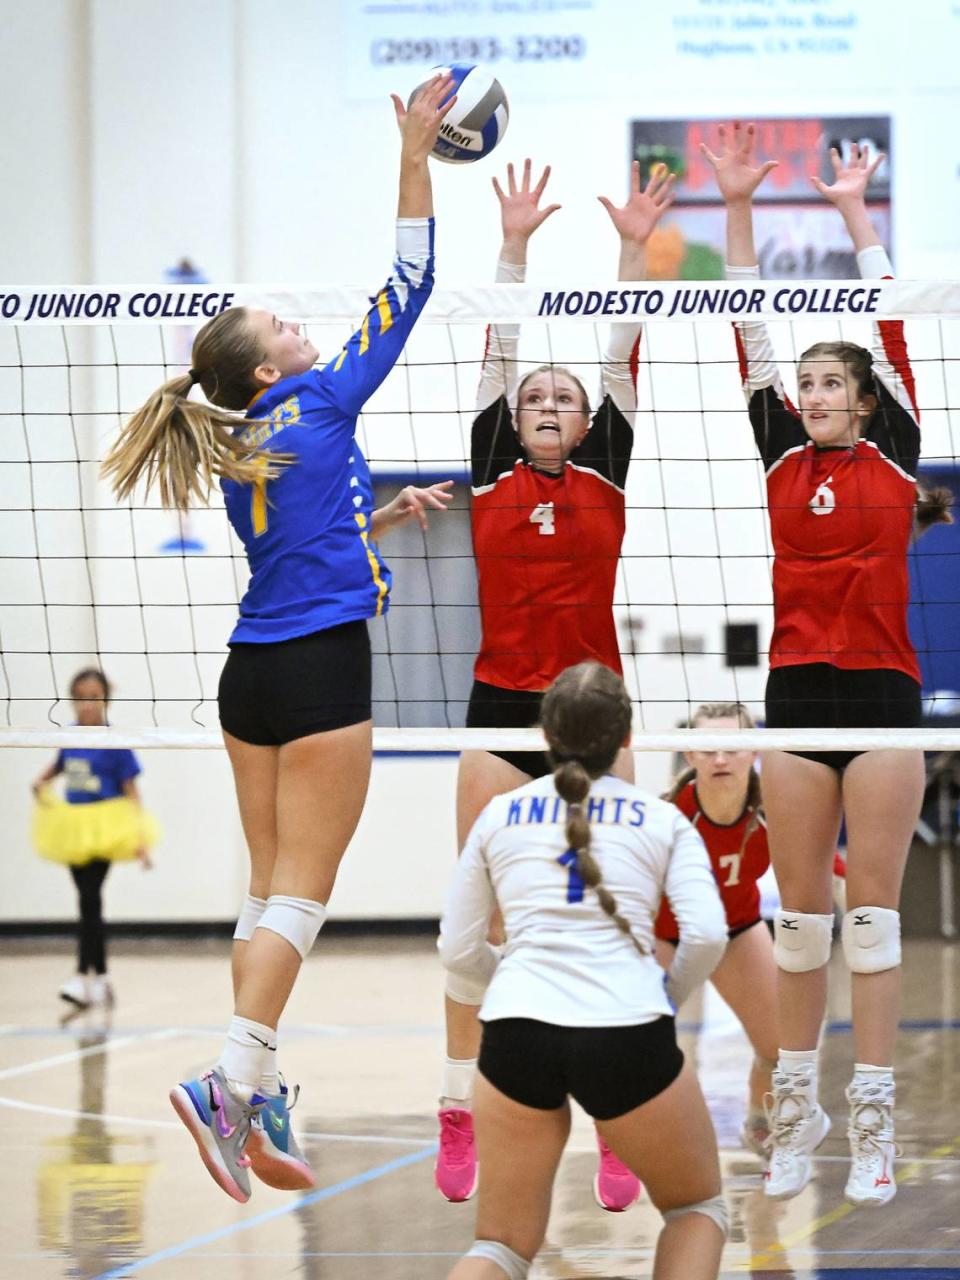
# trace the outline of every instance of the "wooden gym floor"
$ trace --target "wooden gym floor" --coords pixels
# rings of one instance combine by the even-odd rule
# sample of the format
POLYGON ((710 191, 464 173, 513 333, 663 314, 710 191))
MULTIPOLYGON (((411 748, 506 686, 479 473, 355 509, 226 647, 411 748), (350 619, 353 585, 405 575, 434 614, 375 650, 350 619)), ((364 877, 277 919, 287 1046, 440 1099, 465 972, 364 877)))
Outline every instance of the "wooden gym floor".
MULTIPOLYGON (((432 1186, 435 1099, 442 1057, 440 972, 431 940, 325 938, 307 963, 282 1028, 280 1060, 286 1076, 304 1089, 295 1116, 302 1143, 319 1176, 319 1190, 300 1198, 257 1185, 248 1206, 236 1205, 213 1185, 166 1099, 171 1085, 210 1064, 218 1050, 229 1005, 228 945, 147 941, 115 945, 111 969, 119 1000, 111 1019, 89 1012, 63 1024, 56 988, 71 973, 71 952, 63 942, 5 942, 0 963, 0 1275, 6 1280, 146 1276, 154 1280, 244 1280, 292 1276, 313 1280, 441 1280, 473 1237, 473 1208, 446 1204, 432 1186)), ((736 1145, 749 1053, 737 1026, 713 992, 682 1010, 683 1046, 696 1058, 717 1128, 733 1225, 722 1274, 792 1277, 960 1278, 960 948, 924 940, 907 944, 904 1019, 898 1058, 899 1194, 885 1210, 854 1209, 841 1198, 846 1173, 843 1090, 852 1068, 848 980, 835 950, 830 1017, 822 1070, 823 1100, 835 1124, 816 1161, 816 1177, 801 1197, 780 1205, 763 1200, 759 1162, 736 1145)), ((579 1113, 559 1175, 548 1237, 531 1278, 648 1276, 659 1218, 646 1199, 625 1215, 604 1214, 590 1194, 595 1160, 591 1127, 579 1113)))

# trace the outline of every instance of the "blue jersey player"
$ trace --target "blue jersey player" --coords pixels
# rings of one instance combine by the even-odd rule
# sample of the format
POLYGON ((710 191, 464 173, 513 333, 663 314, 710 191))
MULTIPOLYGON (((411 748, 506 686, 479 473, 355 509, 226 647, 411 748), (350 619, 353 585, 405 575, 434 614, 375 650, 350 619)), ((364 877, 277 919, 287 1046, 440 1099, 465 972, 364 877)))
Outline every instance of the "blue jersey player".
POLYGON ((372 755, 371 663, 366 621, 387 609, 391 577, 377 547, 377 537, 395 523, 446 506, 449 484, 405 489, 386 507, 374 511, 369 470, 355 438, 357 414, 394 365, 433 285, 433 209, 427 158, 453 99, 449 75, 436 75, 408 107, 392 98, 402 139, 396 252, 392 273, 357 332, 325 367, 314 368, 319 354, 297 326, 263 310, 240 308, 225 312, 200 330, 193 346, 191 372, 166 383, 129 422, 103 465, 119 497, 128 495, 140 477, 158 485, 163 503, 184 508, 193 496, 204 501, 216 476, 222 481, 228 515, 247 552, 252 573, 219 687, 220 718, 251 858, 250 888, 233 937, 234 1010, 222 1054, 209 1072, 173 1088, 170 1100, 194 1138, 208 1171, 227 1193, 243 1203, 250 1197, 248 1166, 268 1185, 303 1190, 316 1182, 290 1131, 287 1091, 276 1071, 277 1024, 302 963, 322 926, 338 866, 358 822, 366 795, 372 755), (198 382, 209 404, 188 398, 198 382))

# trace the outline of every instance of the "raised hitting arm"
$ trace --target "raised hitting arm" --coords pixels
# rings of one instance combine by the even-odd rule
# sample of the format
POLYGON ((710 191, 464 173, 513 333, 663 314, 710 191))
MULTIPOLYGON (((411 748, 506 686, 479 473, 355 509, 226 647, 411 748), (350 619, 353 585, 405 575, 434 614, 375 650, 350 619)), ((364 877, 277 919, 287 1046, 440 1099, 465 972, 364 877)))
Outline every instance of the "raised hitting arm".
POLYGON ((452 76, 438 74, 425 84, 407 109, 396 94, 391 95, 402 140, 397 218, 427 218, 433 215, 432 189, 428 159, 438 135, 440 125, 456 101, 455 95, 443 102, 453 85, 452 76))

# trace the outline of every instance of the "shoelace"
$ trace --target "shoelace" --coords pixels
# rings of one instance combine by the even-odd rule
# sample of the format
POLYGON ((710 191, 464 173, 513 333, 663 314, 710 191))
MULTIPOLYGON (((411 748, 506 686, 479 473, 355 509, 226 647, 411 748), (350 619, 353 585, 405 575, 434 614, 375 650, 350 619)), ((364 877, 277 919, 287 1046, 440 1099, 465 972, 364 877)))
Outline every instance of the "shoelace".
POLYGON ((778 1094, 766 1094, 763 1100, 764 1113, 768 1129, 768 1133, 762 1145, 772 1155, 778 1150, 788 1151, 799 1139, 801 1123, 810 1117, 799 1112, 793 1119, 787 1120, 782 1115, 782 1104, 789 1100, 795 1100, 800 1096, 798 1092, 790 1088, 781 1090, 778 1094))
POLYGON ((445 1123, 441 1131, 440 1142, 445 1158, 455 1160, 463 1159, 468 1153, 471 1135, 453 1123, 445 1123))
POLYGON ((885 1106, 882 1101, 871 1098, 852 1103, 851 1117, 848 1127, 848 1137, 855 1145, 853 1156, 854 1163, 860 1166, 867 1164, 871 1159, 884 1156, 882 1143, 886 1142, 892 1145, 894 1155, 898 1157, 903 1153, 892 1138, 892 1130, 886 1126, 885 1106), (863 1112, 869 1108, 876 1113, 876 1120, 863 1123, 863 1112), (890 1137, 883 1137, 885 1132, 891 1133, 890 1137))

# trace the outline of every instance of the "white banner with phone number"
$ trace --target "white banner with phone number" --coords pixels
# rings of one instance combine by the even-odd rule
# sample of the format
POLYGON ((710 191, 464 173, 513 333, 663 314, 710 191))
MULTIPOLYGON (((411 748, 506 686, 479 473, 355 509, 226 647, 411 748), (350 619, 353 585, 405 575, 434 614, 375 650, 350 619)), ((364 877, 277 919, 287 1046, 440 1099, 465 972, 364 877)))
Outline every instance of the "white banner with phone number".
POLYGON ((909 22, 895 5, 871 0, 683 0, 515 0, 342 0, 342 28, 344 33, 343 90, 348 99, 378 98, 407 83, 412 88, 428 68, 456 61, 478 62, 499 74, 510 97, 522 100, 609 96, 643 91, 689 89, 693 96, 748 81, 754 89, 777 90, 788 84, 835 85, 838 92, 895 88, 956 89, 956 51, 960 37, 959 0, 915 0, 909 22))
POLYGON ((343 0, 343 29, 345 38, 344 91, 346 98, 381 96, 401 85, 413 87, 430 67, 458 62, 479 63, 499 76, 512 97, 550 96, 560 83, 566 92, 579 96, 589 86, 592 93, 599 77, 598 69, 589 65, 598 57, 604 20, 616 21, 609 0, 434 0, 343 0))

